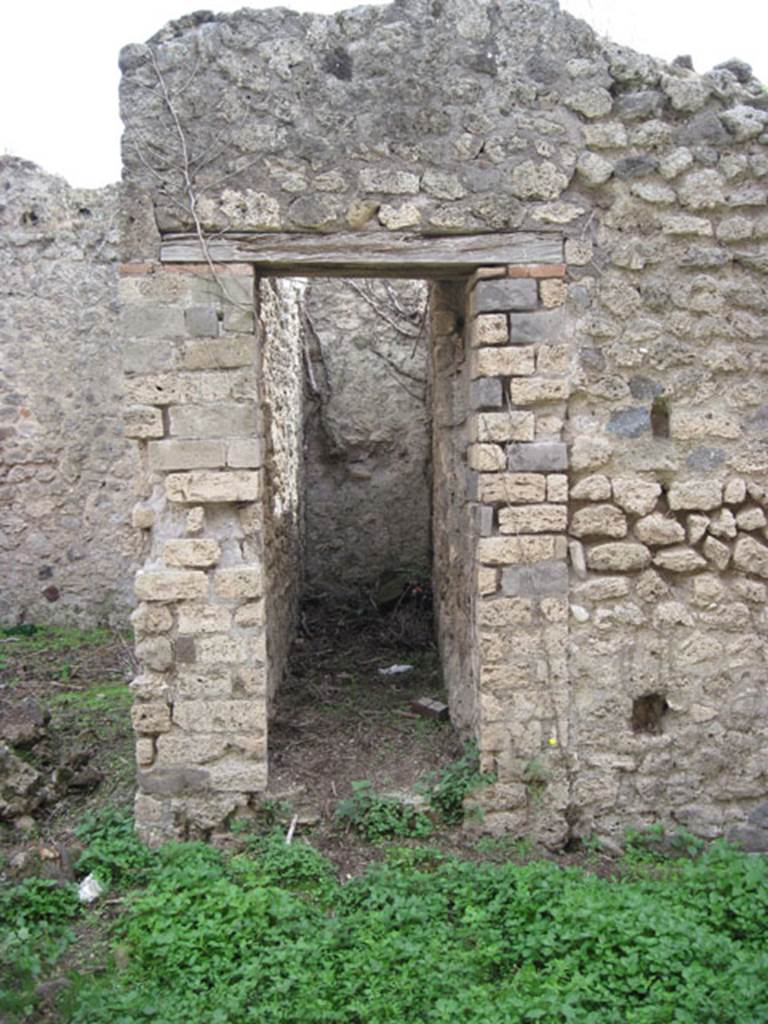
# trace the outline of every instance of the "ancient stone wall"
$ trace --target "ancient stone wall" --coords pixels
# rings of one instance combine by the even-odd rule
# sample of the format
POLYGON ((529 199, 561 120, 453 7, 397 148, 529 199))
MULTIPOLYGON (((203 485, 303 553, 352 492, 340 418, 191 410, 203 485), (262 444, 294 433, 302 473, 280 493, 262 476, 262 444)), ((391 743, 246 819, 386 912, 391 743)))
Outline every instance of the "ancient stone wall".
MULTIPOLYGON (((642 825, 656 819, 660 806, 673 822, 706 837, 725 832, 764 846, 766 834, 744 816, 759 822, 768 782, 763 755, 768 708, 765 686, 766 594, 765 491, 768 469, 765 411, 768 290, 766 284, 768 160, 762 99, 744 104, 734 72, 721 71, 705 77, 679 76, 636 64, 621 70, 620 82, 633 75, 618 99, 618 119, 592 129, 591 168, 610 163, 614 173, 602 185, 592 181, 597 196, 611 203, 592 248, 573 242, 570 250, 584 266, 570 292, 578 303, 588 296, 589 307, 572 313, 578 353, 567 427, 571 445, 571 683, 581 769, 573 789, 582 829, 613 832, 627 815, 642 825), (640 101, 662 108, 665 118, 637 116, 640 101), (642 73, 643 92, 631 92, 642 73)), ((580 175, 591 180, 585 157, 580 175)))
POLYGON ((125 353, 135 357, 125 384, 127 433, 138 442, 142 467, 133 521, 147 536, 148 557, 134 584, 139 604, 132 616, 142 673, 132 682, 140 789, 136 810, 147 840, 158 841, 178 833, 204 835, 266 785, 267 694, 269 685, 263 549, 265 529, 263 400, 252 268, 236 265, 211 275, 208 267, 191 268, 124 264, 120 287, 125 353))
POLYGON ((478 740, 482 766, 497 774, 497 782, 482 793, 487 827, 519 833, 532 832, 547 845, 558 846, 568 839, 571 800, 569 754, 574 753, 568 663, 568 575, 566 532, 568 507, 567 449, 563 439, 570 380, 570 353, 563 319, 552 308, 552 293, 561 294, 566 268, 561 262, 481 272, 470 284, 468 302, 471 375, 475 408, 466 458, 474 476, 475 515, 479 526, 474 555, 478 564, 474 621, 479 714, 478 740))
POLYGON ((136 468, 134 452, 124 439, 121 418, 122 360, 116 308, 118 189, 78 190, 20 158, 0 157, 0 494, 0 621, 87 624, 124 622, 132 605, 132 579, 139 561, 139 538, 130 526, 131 491, 136 468))
POLYGON ((304 337, 309 363, 305 428, 306 502, 305 580, 308 593, 329 594, 358 591, 390 573, 413 573, 416 578, 430 578, 431 436, 429 404, 429 336, 426 313, 426 285, 418 281, 404 282, 313 278, 308 284, 304 307, 304 337))
POLYGON ((265 446, 264 502, 265 530, 263 544, 266 584, 265 607, 267 632, 268 699, 271 704, 284 672, 290 645, 294 637, 303 573, 305 479, 303 441, 304 358, 301 313, 304 291, 304 283, 264 279, 258 283, 258 305, 265 446))
MULTIPOLYGON (((464 717, 453 694, 456 721, 473 720, 485 767, 496 770, 498 783, 485 793, 486 826, 533 835, 553 845, 593 831, 606 836, 651 820, 707 834, 726 832, 768 848, 765 659, 768 552, 764 509, 768 472, 765 345, 768 334, 768 95, 738 60, 704 75, 608 44, 548 0, 399 0, 388 7, 360 8, 329 18, 274 11, 194 16, 168 26, 147 46, 128 46, 121 55, 126 134, 124 258, 153 265, 189 259, 206 273, 206 256, 295 273, 309 261, 340 272, 357 262, 415 274, 430 249, 429 276, 464 282, 467 374, 467 447, 462 464, 470 515, 437 550, 474 551, 476 581, 468 706, 479 710, 464 717), (221 120, 199 116, 212 94, 231 129, 221 146, 221 120), (194 176, 194 205, 183 185, 194 176)), ((459 468, 442 464, 436 494, 459 468)), ((235 474, 227 471, 226 499, 236 501, 235 474)), ((159 384, 149 368, 140 386, 148 393, 159 384)), ((160 386, 179 388, 178 373, 160 386)))
POLYGON ((483 531, 482 512, 473 507, 465 462, 470 436, 472 406, 483 407, 483 398, 470 382, 471 364, 467 357, 466 298, 463 283, 441 283, 432 287, 430 298, 430 331, 432 343, 433 489, 433 590, 437 636, 443 674, 453 721, 465 736, 476 736, 479 730, 480 712, 477 688, 477 652, 474 626, 476 586, 474 556, 475 534, 483 531))
MULTIPOLYGON (((0 614, 3 621, 125 623, 133 606, 132 579, 141 558, 140 539, 130 523, 135 452, 123 435, 122 400, 123 361, 117 324, 117 189, 76 190, 21 159, 3 158, 3 299, 2 370, 4 377, 2 544, 0 614)), ((313 366, 306 440, 307 482, 301 484, 308 530, 305 581, 311 590, 348 589, 372 582, 382 570, 410 566, 429 573, 429 418, 425 411, 427 336, 424 323, 425 287, 418 282, 350 282, 316 278, 303 304, 307 315, 290 328, 302 332, 313 366)), ((272 299, 264 330, 274 329, 297 306, 283 290, 282 300, 272 299)), ((300 360, 288 375, 292 385, 304 376, 305 364, 300 360)), ((292 416, 277 416, 282 429, 294 429, 292 416)))

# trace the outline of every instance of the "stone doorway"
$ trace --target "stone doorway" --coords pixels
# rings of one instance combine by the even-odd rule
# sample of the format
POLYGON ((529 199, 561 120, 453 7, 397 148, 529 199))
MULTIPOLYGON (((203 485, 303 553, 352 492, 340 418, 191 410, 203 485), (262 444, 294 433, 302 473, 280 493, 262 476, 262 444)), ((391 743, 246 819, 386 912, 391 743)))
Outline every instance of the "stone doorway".
MULTIPOLYGON (((567 577, 565 562, 566 458, 562 435, 567 389, 567 357, 559 341, 563 317, 550 311, 553 286, 565 273, 561 238, 512 235, 481 238, 394 239, 392 247, 370 251, 358 241, 340 257, 339 241, 273 236, 250 254, 245 240, 213 242, 206 254, 217 261, 215 277, 194 239, 166 239, 160 266, 131 289, 140 307, 156 292, 163 321, 184 324, 190 337, 180 344, 184 370, 129 381, 135 435, 146 444, 147 470, 137 517, 148 531, 147 565, 137 578, 137 650, 145 671, 134 684, 140 772, 137 819, 141 833, 152 842, 178 834, 209 835, 268 792, 268 724, 298 619, 302 553, 300 415, 305 373, 303 348, 297 342, 301 303, 283 279, 311 275, 366 278, 404 277, 430 280, 432 448, 433 589, 440 660, 452 722, 461 735, 477 739, 483 765, 496 771, 516 827, 528 811, 523 771, 538 754, 559 713, 558 676, 554 688, 540 667, 558 658, 564 644, 567 577)), ((558 794, 556 764, 548 792, 558 794)), ((501 801, 491 792, 491 809, 501 801)))
POLYGON ((306 661, 306 648, 330 631, 336 642, 353 650, 359 632, 360 659, 372 660, 365 643, 382 643, 389 653, 378 667, 410 647, 434 651, 436 619, 441 658, 433 657, 431 686, 439 690, 441 662, 446 665, 446 682, 456 677, 450 700, 455 723, 467 734, 472 730, 468 715, 462 722, 463 678, 470 668, 462 662, 470 642, 457 638, 466 625, 472 585, 469 507, 463 463, 468 438, 469 392, 464 310, 466 282, 399 281, 365 278, 314 278, 306 282, 262 278, 257 287, 265 443, 264 550, 268 597, 269 718, 285 716, 286 702, 280 695, 292 644, 295 664, 306 661), (376 324, 381 317, 391 338, 385 347, 376 324))
MULTIPOLYGON (((429 723, 412 713, 411 700, 429 696, 444 699, 432 604, 432 368, 428 286, 427 282, 317 277, 301 282, 297 335, 303 379, 298 469, 300 553, 298 616, 286 664, 269 715, 269 798, 289 804, 304 817, 331 820, 338 800, 350 795, 352 781, 368 778, 378 791, 408 791, 419 778, 455 757, 461 748, 450 722, 429 723)), ((287 283, 261 282, 267 421, 276 422, 287 413, 280 395, 271 395, 267 380, 275 359, 285 358, 284 317, 275 316, 275 303, 287 283)), ((267 501, 279 504, 280 484, 267 482, 267 501)), ((266 476, 281 468, 267 459, 266 476)), ((272 454, 280 461, 279 437, 272 454)))

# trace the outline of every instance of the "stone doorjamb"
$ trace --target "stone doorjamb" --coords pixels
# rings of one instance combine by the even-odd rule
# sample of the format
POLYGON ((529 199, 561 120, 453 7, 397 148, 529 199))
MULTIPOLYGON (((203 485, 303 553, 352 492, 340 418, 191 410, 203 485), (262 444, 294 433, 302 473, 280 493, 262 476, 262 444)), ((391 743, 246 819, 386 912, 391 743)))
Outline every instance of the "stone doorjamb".
MULTIPOLYGON (((139 789, 135 814, 140 835, 151 844, 186 835, 207 836, 267 790, 267 704, 271 689, 264 549, 264 433, 260 335, 254 311, 254 272, 330 275, 327 252, 315 263, 260 266, 256 255, 244 261, 218 263, 215 278, 207 264, 189 261, 123 266, 121 298, 126 354, 126 433, 140 445, 142 469, 133 524, 145 533, 145 564, 135 580, 139 604, 133 616, 140 673, 133 683, 139 789)), ((463 520, 472 537, 459 543, 468 589, 464 603, 470 619, 461 668, 467 700, 454 716, 477 740, 484 768, 495 771, 498 781, 482 795, 488 822, 515 831, 531 827, 532 816, 550 836, 564 827, 567 676, 566 449, 562 434, 568 393, 569 351, 564 341, 562 240, 550 236, 521 248, 521 262, 484 266, 470 274, 456 237, 409 262, 402 247, 383 273, 463 280, 465 310, 459 372, 468 413, 457 467, 464 481, 463 520), (546 772, 546 807, 538 799, 537 776, 546 772)), ((356 272, 381 275, 382 258, 364 254, 356 272)), ((348 254, 331 272, 348 277, 356 269, 348 254)), ((180 256, 177 241, 165 258, 180 256)))

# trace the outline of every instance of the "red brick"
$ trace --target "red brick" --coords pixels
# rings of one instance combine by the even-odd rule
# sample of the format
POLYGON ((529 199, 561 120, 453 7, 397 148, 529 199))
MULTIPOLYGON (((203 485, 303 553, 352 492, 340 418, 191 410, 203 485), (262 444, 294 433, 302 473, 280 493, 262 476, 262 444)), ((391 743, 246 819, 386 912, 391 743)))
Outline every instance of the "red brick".
POLYGON ((507 267, 507 276, 513 278, 565 278, 566 268, 565 264, 553 264, 551 265, 511 266, 507 267))

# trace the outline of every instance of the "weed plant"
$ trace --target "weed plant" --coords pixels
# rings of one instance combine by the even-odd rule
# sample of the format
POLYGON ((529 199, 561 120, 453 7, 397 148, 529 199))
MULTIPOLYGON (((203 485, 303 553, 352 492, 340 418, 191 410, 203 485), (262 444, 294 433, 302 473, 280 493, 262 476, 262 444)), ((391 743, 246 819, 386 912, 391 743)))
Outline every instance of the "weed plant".
POLYGON ((370 781, 361 780, 352 783, 352 796, 339 802, 336 811, 337 822, 354 830, 372 842, 391 837, 425 837, 432 832, 433 827, 429 817, 415 806, 407 804, 396 798, 376 794, 370 781))
POLYGON ((461 758, 428 777, 423 788, 433 809, 440 815, 445 823, 451 825, 459 824, 464 818, 464 799, 478 788, 491 784, 495 778, 493 774, 480 771, 478 754, 476 744, 470 743, 466 747, 461 758))
POLYGON ((77 863, 78 874, 82 877, 93 873, 102 885, 129 889, 141 884, 149 877, 155 863, 154 854, 137 838, 132 816, 127 809, 106 807, 95 813, 86 814, 75 832, 86 848, 77 863))
MULTIPOLYGON (((352 783, 352 796, 339 802, 335 816, 339 823, 353 829, 371 842, 394 837, 409 837, 424 838, 433 832, 433 820, 424 810, 393 797, 377 794, 368 779, 352 783)), ((493 781, 494 776, 480 771, 476 745, 468 744, 461 758, 424 778, 418 787, 419 793, 426 799, 434 819, 450 826, 460 824, 465 814, 464 800, 474 790, 493 781)))
MULTIPOLYGON (((476 864, 423 847, 396 848, 359 878, 340 885, 329 862, 301 839, 286 845, 282 830, 247 837, 246 852, 232 856, 200 843, 177 843, 152 852, 137 842, 127 815, 113 810, 85 821, 79 836, 88 845, 78 871, 92 870, 122 896, 121 910, 111 926, 118 960, 99 973, 75 976, 55 1012, 60 1024, 188 1024, 419 1024, 762 1024, 768 1020, 768 862, 718 841, 707 847, 685 833, 668 840, 659 830, 629 835, 627 855, 611 880, 545 861, 476 864)), ((0 895, 0 1018, 15 1022, 32 1019, 36 986, 73 937, 73 924, 85 914, 72 887, 32 878, 0 895)))
POLYGON ((80 910, 75 886, 58 886, 55 882, 38 878, 30 878, 0 891, 0 1019, 22 1019, 25 1013, 34 1003, 36 986, 73 940, 75 936, 71 926, 80 910))
POLYGON ((91 833, 100 850, 89 854, 113 880, 140 887, 126 895, 123 912, 114 923, 114 937, 126 954, 122 967, 78 979, 58 1009, 61 1024, 132 1024, 149 1020, 166 1024, 410 1024, 759 1024, 768 1020, 768 873, 765 858, 749 856, 723 843, 670 858, 646 849, 640 858, 631 850, 624 872, 608 880, 575 868, 564 869, 551 862, 476 864, 424 849, 399 849, 345 886, 338 882, 326 860, 299 839, 288 847, 280 833, 254 838, 250 852, 230 857, 201 843, 175 844, 150 854, 138 865, 120 823, 112 840, 104 823, 91 833))

